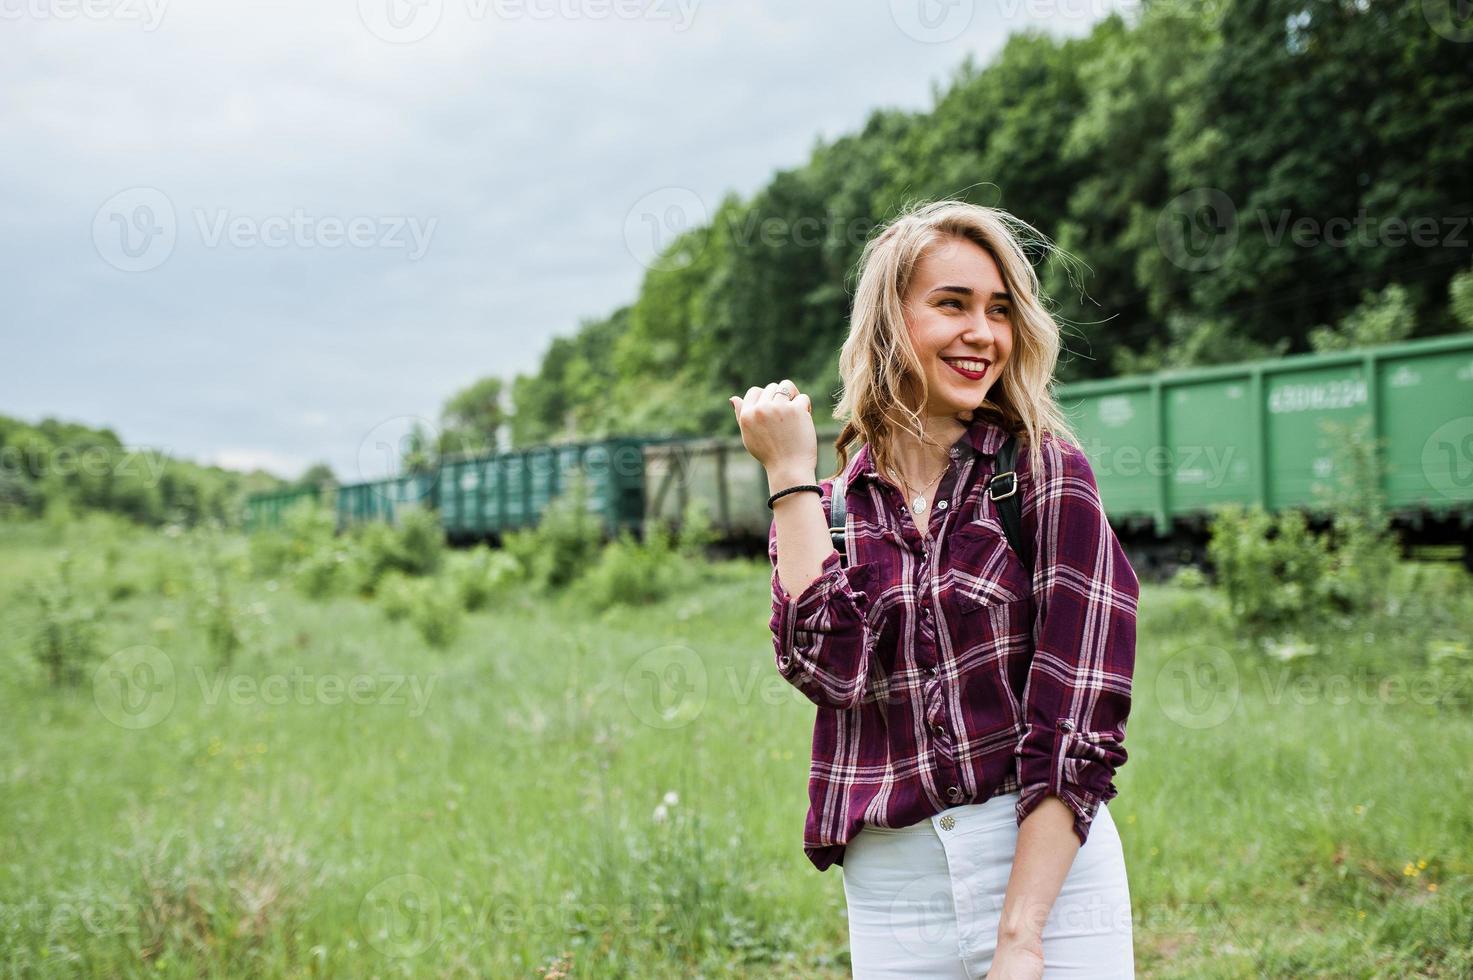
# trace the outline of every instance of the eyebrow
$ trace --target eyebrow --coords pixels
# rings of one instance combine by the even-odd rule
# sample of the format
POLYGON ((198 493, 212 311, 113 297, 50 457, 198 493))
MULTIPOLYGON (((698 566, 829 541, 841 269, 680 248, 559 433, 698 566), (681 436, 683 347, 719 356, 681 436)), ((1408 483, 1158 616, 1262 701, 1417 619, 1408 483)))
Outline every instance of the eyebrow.
MULTIPOLYGON (((971 296, 975 291, 969 287, 956 285, 944 285, 933 288, 929 293, 942 292, 952 292, 967 296, 971 296)), ((992 298, 1011 302, 1012 300, 1010 293, 1003 291, 999 291, 992 294, 992 298)))

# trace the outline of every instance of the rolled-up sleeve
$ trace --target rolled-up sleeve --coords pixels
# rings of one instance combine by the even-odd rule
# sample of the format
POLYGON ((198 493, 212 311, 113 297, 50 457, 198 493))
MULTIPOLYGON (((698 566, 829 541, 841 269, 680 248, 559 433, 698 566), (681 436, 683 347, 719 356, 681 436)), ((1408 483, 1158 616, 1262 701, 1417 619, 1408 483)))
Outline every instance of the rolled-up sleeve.
POLYGON ((1034 652, 1024 693, 1025 730, 1016 747, 1021 790, 1015 813, 1019 824, 1050 794, 1059 797, 1074 813, 1074 831, 1083 846, 1100 804, 1118 795, 1112 777, 1128 756, 1123 742, 1131 703, 1139 582, 1106 516, 1089 460, 1078 448, 1050 437, 1043 444, 1043 479, 1034 481, 1035 567, 1033 591, 1035 603, 1034 652))
POLYGON ((867 570, 867 566, 843 568, 838 552, 832 550, 824 560, 821 573, 796 598, 787 594, 777 572, 776 521, 770 526, 768 551, 772 569, 772 613, 770 623, 778 672, 816 705, 841 709, 858 707, 868 693, 870 626, 867 620, 868 595, 855 588, 850 576, 867 570))

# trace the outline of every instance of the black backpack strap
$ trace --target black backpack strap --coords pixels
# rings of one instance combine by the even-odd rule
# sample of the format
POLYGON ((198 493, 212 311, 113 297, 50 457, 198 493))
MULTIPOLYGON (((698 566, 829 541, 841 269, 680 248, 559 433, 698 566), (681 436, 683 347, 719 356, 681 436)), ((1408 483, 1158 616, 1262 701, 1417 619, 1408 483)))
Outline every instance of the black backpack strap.
POLYGON ((840 556, 841 566, 848 566, 845 540, 845 522, 846 510, 844 477, 841 472, 832 482, 829 523, 833 545, 840 556))
POLYGON ((1019 483, 1015 466, 1017 450, 1016 437, 1010 434, 1000 448, 996 457, 996 470, 989 479, 986 489, 989 496, 993 501, 1010 544, 1028 571, 1031 580, 1033 575, 1034 561, 1031 542, 1027 540, 1022 528, 1021 509, 1022 496, 1018 493, 1019 483))

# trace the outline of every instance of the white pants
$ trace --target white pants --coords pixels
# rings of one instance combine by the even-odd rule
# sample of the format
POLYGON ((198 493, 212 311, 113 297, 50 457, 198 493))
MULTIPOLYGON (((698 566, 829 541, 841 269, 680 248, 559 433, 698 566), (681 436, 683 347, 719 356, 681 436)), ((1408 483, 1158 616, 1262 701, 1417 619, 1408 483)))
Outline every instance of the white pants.
MULTIPOLYGON (((847 845, 842 867, 849 927, 854 978, 949 978, 983 980, 991 966, 1005 892, 1015 853, 1018 828, 1014 810, 1020 794, 1010 791, 982 803, 953 807, 909 827, 894 829, 865 826, 847 845)), ((1107 804, 1102 804, 1061 888, 1042 933, 1045 980, 1134 978, 1133 933, 1129 892, 1120 837, 1107 804)))

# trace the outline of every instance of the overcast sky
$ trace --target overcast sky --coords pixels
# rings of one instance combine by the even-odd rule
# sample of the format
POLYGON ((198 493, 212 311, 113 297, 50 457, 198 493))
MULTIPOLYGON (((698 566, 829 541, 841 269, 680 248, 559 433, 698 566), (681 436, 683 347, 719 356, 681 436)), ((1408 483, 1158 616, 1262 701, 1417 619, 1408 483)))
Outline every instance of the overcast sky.
POLYGON ((47 414, 115 429, 126 443, 232 467, 263 466, 286 477, 325 459, 343 480, 379 475, 388 463, 381 446, 415 416, 433 421, 447 396, 478 377, 534 371, 550 338, 633 299, 651 252, 733 190, 747 198, 777 170, 803 163, 817 138, 852 132, 876 106, 921 109, 969 51, 985 63, 1010 32, 1030 26, 1079 35, 1116 3, 1106 0, 704 0, 0 0, 0 220, 4 221, 1 412, 34 421, 47 414))

